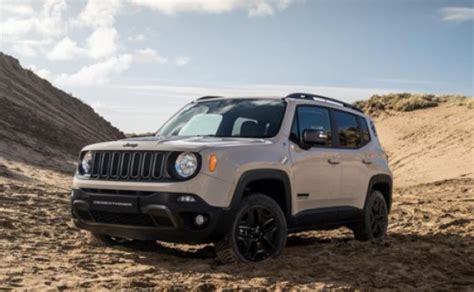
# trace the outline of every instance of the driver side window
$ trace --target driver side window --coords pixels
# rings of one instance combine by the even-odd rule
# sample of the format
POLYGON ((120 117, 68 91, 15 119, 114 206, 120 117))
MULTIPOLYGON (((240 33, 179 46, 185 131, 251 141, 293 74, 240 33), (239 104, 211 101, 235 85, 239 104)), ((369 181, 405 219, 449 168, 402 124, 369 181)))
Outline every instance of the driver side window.
POLYGON ((303 134, 303 130, 319 130, 323 132, 326 136, 326 142, 324 146, 332 146, 332 136, 331 123, 329 109, 313 106, 298 106, 296 110, 292 128, 290 136, 290 139, 295 142, 299 142, 303 134))

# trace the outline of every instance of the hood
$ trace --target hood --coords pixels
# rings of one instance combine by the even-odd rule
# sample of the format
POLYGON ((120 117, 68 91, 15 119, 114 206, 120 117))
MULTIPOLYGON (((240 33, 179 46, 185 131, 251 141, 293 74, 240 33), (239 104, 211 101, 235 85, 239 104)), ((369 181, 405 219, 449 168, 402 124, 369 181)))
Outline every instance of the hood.
POLYGON ((269 144, 273 143, 269 139, 251 138, 234 138, 208 137, 204 136, 184 137, 177 137, 179 136, 165 138, 157 136, 150 136, 146 137, 141 137, 131 138, 115 141, 93 144, 85 147, 83 150, 106 150, 153 151, 193 151, 197 152, 209 148, 217 148, 241 146, 249 146, 259 144, 269 144))

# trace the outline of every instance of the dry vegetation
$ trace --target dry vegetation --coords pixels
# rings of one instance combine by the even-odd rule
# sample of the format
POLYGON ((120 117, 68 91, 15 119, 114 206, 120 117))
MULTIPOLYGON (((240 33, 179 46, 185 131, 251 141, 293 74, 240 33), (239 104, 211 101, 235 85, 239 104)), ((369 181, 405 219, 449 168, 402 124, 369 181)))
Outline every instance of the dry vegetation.
POLYGON ((375 95, 367 100, 354 102, 354 104, 372 116, 377 117, 384 113, 405 112, 434 107, 444 103, 454 104, 460 106, 465 106, 470 109, 474 109, 474 99, 465 96, 449 95, 442 95, 438 96, 427 94, 393 93, 395 94, 379 95, 375 95))

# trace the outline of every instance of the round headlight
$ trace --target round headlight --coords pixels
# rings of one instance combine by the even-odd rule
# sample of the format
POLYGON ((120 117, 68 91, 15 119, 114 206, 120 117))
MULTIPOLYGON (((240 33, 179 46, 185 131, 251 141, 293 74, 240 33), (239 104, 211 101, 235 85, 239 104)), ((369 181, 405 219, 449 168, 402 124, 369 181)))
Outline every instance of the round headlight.
POLYGON ((188 152, 182 152, 176 159, 174 167, 177 175, 184 179, 190 177, 195 174, 198 168, 198 159, 196 155, 192 153, 188 152))
POLYGON ((92 158, 92 154, 89 150, 88 152, 86 152, 82 159, 81 164, 82 175, 89 175, 91 174, 92 158))

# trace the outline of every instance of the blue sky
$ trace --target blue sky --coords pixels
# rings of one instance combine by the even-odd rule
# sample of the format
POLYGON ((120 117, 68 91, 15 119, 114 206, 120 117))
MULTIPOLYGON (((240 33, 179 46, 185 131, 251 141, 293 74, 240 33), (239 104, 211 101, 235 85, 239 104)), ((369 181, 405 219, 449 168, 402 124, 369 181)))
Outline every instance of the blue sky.
POLYGON ((90 104, 102 115, 125 132, 154 131, 174 112, 187 102, 202 95, 285 95, 292 91, 306 91, 328 95, 348 101, 368 98, 371 94, 403 91, 443 94, 448 93, 474 95, 474 60, 473 55, 474 1, 396 0, 187 0, 70 1, 60 0, 36 1, 18 1, 0 0, 0 50, 18 58, 22 65, 31 69, 57 86, 90 104))

